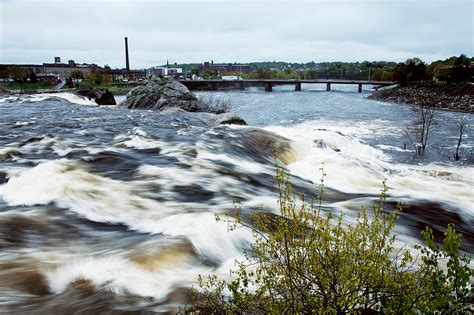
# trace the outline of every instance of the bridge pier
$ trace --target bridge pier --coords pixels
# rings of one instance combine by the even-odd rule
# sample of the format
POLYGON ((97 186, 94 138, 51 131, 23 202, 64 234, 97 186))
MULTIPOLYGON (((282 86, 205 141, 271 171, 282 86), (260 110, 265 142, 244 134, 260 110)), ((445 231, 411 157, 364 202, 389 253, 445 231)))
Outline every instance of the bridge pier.
POLYGON ((326 87, 326 91, 330 91, 331 89, 331 83, 328 82, 326 87))
POLYGON ((295 85, 295 91, 301 91, 301 82, 296 82, 295 85))
POLYGON ((265 84, 265 91, 270 92, 272 91, 272 83, 268 82, 266 83, 265 84))
POLYGON ((362 85, 360 82, 358 85, 358 93, 362 93, 362 85))

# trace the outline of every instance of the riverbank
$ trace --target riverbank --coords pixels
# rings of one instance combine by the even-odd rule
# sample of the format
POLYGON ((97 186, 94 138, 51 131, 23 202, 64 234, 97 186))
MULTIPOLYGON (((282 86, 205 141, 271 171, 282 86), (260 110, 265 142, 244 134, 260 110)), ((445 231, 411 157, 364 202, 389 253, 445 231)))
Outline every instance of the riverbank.
POLYGON ((428 83, 421 83, 405 86, 398 86, 393 88, 380 90, 375 92, 367 98, 371 99, 404 104, 433 107, 444 110, 458 111, 474 113, 474 85, 468 83, 455 85, 428 83))
POLYGON ((95 88, 106 89, 110 92, 115 95, 125 95, 129 92, 134 88, 142 84, 141 83, 123 82, 105 83, 98 85, 94 84, 90 84, 86 82, 82 82, 75 88, 95 88))
POLYGON ((7 89, 11 91, 33 90, 54 89, 54 88, 56 84, 53 84, 45 82, 19 82, 14 81, 10 82, 4 82, 0 83, 0 87, 3 89, 7 89))

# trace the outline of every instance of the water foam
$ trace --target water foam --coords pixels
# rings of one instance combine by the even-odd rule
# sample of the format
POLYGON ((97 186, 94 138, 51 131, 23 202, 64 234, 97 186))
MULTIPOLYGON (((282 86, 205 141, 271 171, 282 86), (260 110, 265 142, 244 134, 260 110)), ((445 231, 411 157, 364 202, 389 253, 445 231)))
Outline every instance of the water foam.
POLYGON ((161 148, 166 146, 165 142, 155 139, 150 138, 146 131, 139 127, 135 127, 128 131, 127 135, 119 135, 115 137, 115 140, 119 141, 119 143, 129 148, 142 149, 152 149, 161 148))
POLYGON ((318 170, 324 163, 325 181, 326 186, 350 193, 369 193, 376 194, 381 190, 383 180, 388 179, 389 194, 400 197, 409 197, 434 201, 450 204, 465 211, 468 216, 472 219, 474 215, 474 195, 471 190, 474 185, 474 171, 472 167, 456 165, 440 165, 433 163, 422 165, 411 165, 394 162, 378 148, 374 148, 360 140, 361 135, 369 137, 372 132, 381 131, 376 123, 370 123, 354 125, 349 123, 338 124, 331 121, 331 127, 327 122, 317 121, 310 121, 297 125, 284 127, 280 126, 271 126, 266 129, 284 136, 296 142, 294 146, 297 153, 297 160, 288 166, 291 173, 319 184, 321 176, 318 170))
POLYGON ((0 103, 11 102, 16 102, 20 103, 29 102, 39 102, 44 101, 50 99, 61 99, 69 102, 70 103, 81 105, 92 105, 97 106, 96 102, 86 97, 79 96, 69 92, 60 92, 58 93, 45 93, 24 95, 20 95, 10 96, 6 98, 1 98, 0 103))
POLYGON ((57 268, 47 273, 47 278, 50 288, 56 293, 60 293, 67 289, 69 284, 79 280, 91 281, 95 286, 102 286, 112 291, 117 294, 127 292, 133 295, 146 296, 152 296, 159 300, 164 299, 173 289, 180 286, 190 286, 195 282, 196 274, 208 272, 205 268, 193 266, 186 262, 184 262, 168 266, 155 272, 151 272, 141 268, 131 261, 122 257, 112 256, 104 257, 93 257, 79 258, 63 264, 57 268))
MULTIPOLYGON (((228 259, 235 256, 239 251, 240 245, 248 243, 252 236, 250 232, 242 230, 237 233, 230 235, 224 222, 217 223, 210 207, 204 204, 190 203, 186 208, 182 203, 171 201, 165 201, 161 202, 140 196, 141 187, 139 182, 124 182, 95 175, 88 172, 86 167, 78 162, 65 159, 44 162, 32 168, 21 171, 17 176, 11 176, 8 182, 0 187, 0 196, 11 206, 30 205, 38 205, 54 203, 60 207, 68 209, 93 221, 124 224, 135 230, 148 233, 157 234, 161 233, 172 236, 189 238, 198 253, 220 260, 228 259), (189 211, 203 211, 198 213, 190 212, 183 212, 187 207, 189 211), (208 234, 209 230, 213 230, 213 234, 208 234)), ((145 185, 150 183, 146 180, 145 185)))

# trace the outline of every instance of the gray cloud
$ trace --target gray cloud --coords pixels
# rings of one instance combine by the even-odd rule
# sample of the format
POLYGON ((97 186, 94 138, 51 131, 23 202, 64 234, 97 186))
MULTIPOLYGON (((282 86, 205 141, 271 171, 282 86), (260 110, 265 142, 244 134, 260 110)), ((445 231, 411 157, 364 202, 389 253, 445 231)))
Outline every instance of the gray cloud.
POLYGON ((50 61, 56 56, 81 62, 92 62, 124 67, 123 36, 129 36, 132 67, 146 67, 164 63, 168 59, 173 62, 201 62, 206 60, 243 62, 269 60, 281 60, 301 62, 310 61, 402 60, 414 56, 430 61, 464 53, 473 55, 473 3, 469 1, 348 1, 322 1, 302 2, 262 1, 258 2, 242 1, 236 2, 202 1, 107 1, 52 1, 2 0, 0 4, 0 63, 38 63, 50 61))

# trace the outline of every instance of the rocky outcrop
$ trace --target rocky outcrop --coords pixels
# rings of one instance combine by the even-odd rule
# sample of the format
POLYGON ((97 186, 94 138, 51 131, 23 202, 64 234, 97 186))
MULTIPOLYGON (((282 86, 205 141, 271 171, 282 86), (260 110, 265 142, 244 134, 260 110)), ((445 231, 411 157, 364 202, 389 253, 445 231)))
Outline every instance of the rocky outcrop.
POLYGON ((200 111, 198 98, 183 85, 176 81, 173 80, 169 81, 153 81, 149 82, 145 85, 139 86, 133 89, 127 94, 127 99, 120 105, 130 109, 150 109, 160 111, 172 107, 177 107, 189 112, 200 111))
POLYGON ((411 86, 397 87, 389 89, 384 89, 373 93, 369 98, 372 99, 392 102, 396 103, 432 107, 439 109, 460 111, 467 112, 474 112, 474 86, 464 85, 458 86, 440 85, 425 86, 421 85, 417 86, 411 86))
POLYGON ((246 125, 245 121, 237 115, 229 113, 222 113, 222 110, 211 105, 199 99, 182 84, 174 80, 161 81, 153 80, 144 85, 136 87, 127 94, 127 98, 119 106, 131 109, 144 109, 170 113, 169 109, 177 109, 188 112, 211 113, 209 120, 216 124, 235 124, 246 125))
POLYGON ((107 89, 99 88, 97 88, 93 87, 95 88, 83 88, 78 91, 77 92, 78 95, 84 96, 94 100, 98 105, 116 105, 116 101, 112 93, 107 89))

